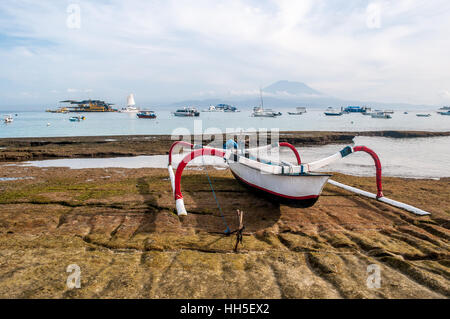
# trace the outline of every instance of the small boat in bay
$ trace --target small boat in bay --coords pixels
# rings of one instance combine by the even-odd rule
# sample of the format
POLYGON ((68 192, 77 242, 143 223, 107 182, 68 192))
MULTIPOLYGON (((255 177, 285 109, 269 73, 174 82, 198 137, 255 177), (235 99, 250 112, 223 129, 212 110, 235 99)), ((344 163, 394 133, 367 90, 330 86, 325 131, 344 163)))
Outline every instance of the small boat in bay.
POLYGON ((220 108, 216 108, 216 106, 212 105, 211 105, 207 108, 209 109, 205 109, 201 111, 204 112, 224 112, 224 110, 220 108))
POLYGON ((392 117, 391 115, 386 113, 387 112, 381 111, 377 111, 379 112, 375 112, 371 114, 372 119, 373 118, 384 119, 391 119, 392 117))
POLYGON ((221 103, 223 104, 218 104, 214 106, 215 105, 210 105, 208 109, 205 109, 201 111, 203 112, 240 112, 237 108, 228 104, 225 104, 221 103))
POLYGON ((328 107, 325 111, 324 114, 327 116, 339 116, 343 115, 343 112, 332 107, 328 107))
POLYGON ((181 117, 196 117, 200 116, 200 113, 196 108, 192 107, 184 107, 183 109, 179 109, 173 113, 174 116, 181 117))
POLYGON ((296 107, 296 111, 294 112, 288 112, 289 115, 302 115, 302 114, 307 112, 305 107, 296 107))
POLYGON ((154 111, 144 110, 137 112, 137 116, 138 118, 142 118, 153 119, 157 117, 154 111))
POLYGON ((255 117, 275 117, 280 116, 283 114, 280 112, 276 112, 271 109, 265 109, 261 107, 254 107, 253 110, 252 116, 255 117))
POLYGON ((12 116, 13 115, 6 115, 4 118, 4 123, 12 123, 14 120, 12 116))
POLYGON ((417 113, 416 116, 419 117, 431 117, 431 114, 427 113, 417 113))
POLYGON ((260 106, 254 107, 253 109, 252 116, 255 117, 273 117, 280 116, 283 114, 280 112, 276 112, 270 109, 264 109, 264 105, 262 93, 262 91, 260 88, 260 106))
POLYGON ((69 117, 69 121, 74 122, 79 122, 86 119, 85 116, 74 116, 70 118, 69 117))

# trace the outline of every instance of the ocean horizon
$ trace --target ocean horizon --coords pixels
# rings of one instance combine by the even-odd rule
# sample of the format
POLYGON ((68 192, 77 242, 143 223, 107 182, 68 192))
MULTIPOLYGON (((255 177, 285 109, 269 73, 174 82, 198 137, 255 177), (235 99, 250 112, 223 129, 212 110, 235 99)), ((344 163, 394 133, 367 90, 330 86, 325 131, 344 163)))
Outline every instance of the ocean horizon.
MULTIPOLYGON (((152 135, 171 134, 177 129, 186 129, 193 133, 195 123, 202 131, 216 129, 225 132, 229 130, 276 129, 280 131, 370 131, 393 130, 407 130, 441 132, 450 130, 450 116, 445 116, 429 111, 430 117, 417 117, 415 113, 424 113, 419 111, 411 111, 406 114, 402 110, 394 112, 391 119, 378 119, 356 113, 351 113, 336 117, 324 116, 324 109, 309 109, 303 115, 288 115, 289 108, 280 108, 275 110, 282 112, 282 116, 271 118, 256 118, 251 116, 251 110, 247 109, 235 113, 221 112, 201 112, 200 116, 194 118, 176 117, 171 114, 176 109, 155 108, 157 119, 138 119, 135 113, 51 113, 42 111, 38 112, 10 112, 14 119, 13 123, 1 123, 0 128, 0 138, 37 137, 99 136, 128 135, 152 135), (87 118, 79 122, 71 122, 68 118, 82 114, 87 118)), ((9 114, 3 111, 2 116, 9 114)))

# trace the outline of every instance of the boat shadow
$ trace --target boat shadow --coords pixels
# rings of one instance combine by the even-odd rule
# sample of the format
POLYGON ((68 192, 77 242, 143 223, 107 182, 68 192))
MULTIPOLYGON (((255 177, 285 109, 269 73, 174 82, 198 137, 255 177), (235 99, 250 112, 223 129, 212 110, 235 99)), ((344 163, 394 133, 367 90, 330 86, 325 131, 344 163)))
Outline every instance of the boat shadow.
POLYGON ((246 232, 255 232, 270 228, 276 224, 279 220, 281 215, 279 203, 268 198, 251 191, 236 181, 233 177, 215 176, 211 177, 211 180, 216 198, 212 192, 206 174, 200 180, 198 175, 190 180, 190 175, 184 177, 184 185, 193 187, 191 191, 184 191, 185 203, 188 214, 187 216, 180 218, 183 226, 192 227, 198 230, 206 231, 212 233, 225 233, 227 226, 230 231, 234 231, 239 227, 237 215, 238 209, 244 212, 244 223, 246 232))
POLYGON ((270 228, 278 222, 281 216, 280 204, 260 196, 244 187, 231 177, 211 177, 217 201, 211 191, 206 175, 195 174, 183 176, 184 196, 188 216, 177 216, 170 202, 174 201, 171 194, 162 194, 152 191, 152 186, 145 177, 138 178, 136 185, 138 192, 144 197, 145 214, 134 233, 166 231, 184 232, 188 229, 216 234, 225 233, 227 228, 231 231, 238 229, 237 209, 244 211, 244 218, 245 232, 255 232, 270 228), (171 205, 164 207, 160 206, 161 201, 165 203, 168 201, 171 205))

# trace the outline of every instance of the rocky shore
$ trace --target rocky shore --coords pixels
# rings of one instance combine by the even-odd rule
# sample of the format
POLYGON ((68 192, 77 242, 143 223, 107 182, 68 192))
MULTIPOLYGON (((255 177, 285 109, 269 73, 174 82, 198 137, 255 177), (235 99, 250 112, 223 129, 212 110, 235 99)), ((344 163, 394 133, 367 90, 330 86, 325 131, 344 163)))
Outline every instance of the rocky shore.
MULTIPOLYGON (((0 138, 0 162, 50 159, 59 158, 70 158, 93 157, 92 158, 166 154, 173 142, 172 135, 128 135, 126 136, 98 136, 31 138, 0 138)), ((279 132, 279 142, 288 142, 296 146, 304 145, 321 145, 335 143, 351 143, 354 136, 376 136, 398 138, 433 137, 438 136, 450 136, 450 132, 398 131, 375 131, 353 132, 307 132, 297 132, 279 132)), ((203 144, 209 144, 212 139, 203 139, 203 144)), ((223 136, 221 140, 225 141, 227 137, 223 136)))
MULTIPOLYGON (((233 230, 237 225, 235 209, 244 210, 245 230, 243 244, 237 253, 233 252, 235 237, 223 235, 225 227, 209 188, 204 170, 187 170, 182 183, 188 216, 179 218, 176 214, 166 169, 124 169, 116 168, 72 170, 67 168, 45 168, 27 167, 5 162, 0 164, 0 177, 21 178, 16 180, 0 180, 0 298, 446 298, 450 297, 450 232, 449 215, 450 179, 422 180, 384 178, 385 195, 428 210, 433 215, 420 217, 373 200, 369 200, 328 185, 314 207, 301 209, 272 203, 249 192, 236 182, 228 170, 208 169, 228 224, 233 230), (81 271, 81 289, 70 289, 66 286, 67 266, 77 264, 81 271), (368 265, 380 266, 381 288, 367 287, 368 265)), ((106 142, 101 138, 24 139, 21 145, 7 140, 1 141, 9 153, 2 160, 57 157, 114 156, 149 154, 154 144, 166 151, 168 141, 161 137, 151 144, 143 137, 111 137, 117 141, 106 142)), ((375 179, 337 175, 333 179, 370 191, 375 191, 375 179)), ((348 137, 338 134, 333 137, 324 133, 323 142, 348 137)))

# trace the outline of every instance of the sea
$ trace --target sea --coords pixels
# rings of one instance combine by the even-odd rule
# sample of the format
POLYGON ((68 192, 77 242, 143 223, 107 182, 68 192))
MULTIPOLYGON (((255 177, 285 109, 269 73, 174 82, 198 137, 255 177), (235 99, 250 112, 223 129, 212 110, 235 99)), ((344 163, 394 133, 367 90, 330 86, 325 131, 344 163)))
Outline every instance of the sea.
MULTIPOLYGON (((158 119, 138 119, 134 113, 85 113, 86 120, 78 122, 70 122, 69 118, 75 114, 60 114, 41 112, 25 112, 13 113, 14 123, 0 125, 0 138, 15 137, 87 136, 139 135, 144 134, 171 134, 175 132, 194 132, 194 127, 203 131, 231 131, 259 129, 277 129, 281 131, 366 131, 389 130, 450 131, 450 116, 443 116, 430 111, 431 117, 417 117, 415 112, 395 111, 391 119, 376 119, 356 113, 345 114, 337 117, 324 116, 323 110, 311 110, 301 115, 288 115, 286 110, 280 110, 284 115, 274 118, 251 118, 251 110, 245 110, 236 113, 204 112, 197 118, 188 118, 174 117, 168 109, 155 109, 158 119)), ((392 138, 356 136, 352 145, 366 145, 379 154, 383 167, 383 175, 410 178, 428 178, 437 179, 450 176, 450 137, 410 138, 392 138)), ((131 168, 147 167, 164 168, 167 164, 167 157, 163 155, 114 158, 88 159, 64 159, 27 162, 22 164, 42 167, 55 166, 66 166, 74 169, 102 167, 131 168)), ((322 170, 360 176, 374 176, 375 172, 372 160, 366 153, 356 153, 322 170)), ((347 145, 329 144, 331 145, 298 147, 303 162, 309 162, 331 155, 347 145)), ((223 170, 223 161, 207 159, 191 163, 191 169, 204 163, 213 165, 223 170)), ((280 159, 295 161, 290 151, 283 151, 280 159)))
POLYGON ((283 131, 358 131, 391 130, 450 131, 450 116, 444 116, 428 111, 433 116, 427 117, 416 117, 417 111, 411 112, 397 111, 393 114, 391 119, 376 119, 356 113, 345 114, 341 116, 325 116, 322 110, 312 109, 301 115, 288 115, 286 109, 276 109, 284 114, 275 118, 256 118, 251 116, 251 110, 244 110, 235 113, 213 112, 201 112, 201 116, 194 118, 175 117, 171 114, 173 110, 163 109, 155 109, 157 119, 140 119, 133 113, 83 113, 86 119, 79 122, 70 122, 69 118, 78 114, 74 113, 63 114, 43 112, 2 112, 1 115, 12 114, 14 119, 13 123, 5 124, 0 124, 0 138, 15 137, 90 136, 165 134, 171 134, 177 129, 186 129, 193 132, 195 125, 199 125, 199 120, 203 129, 218 129, 224 132, 228 129, 233 130, 243 129, 243 130, 264 128, 269 130, 274 128, 283 131))

